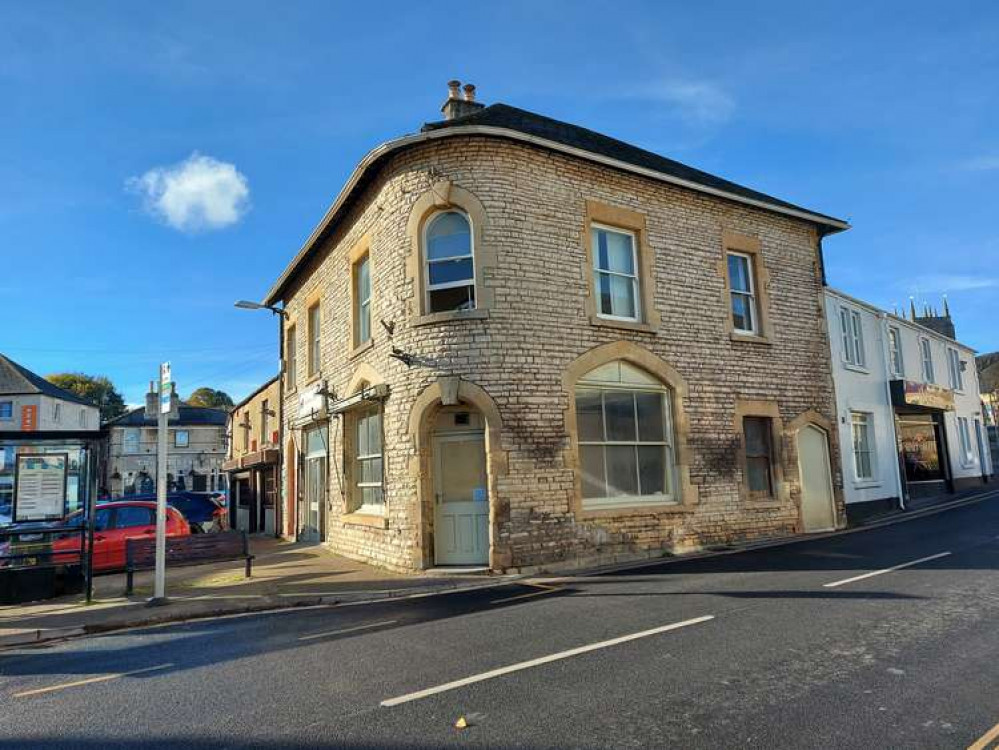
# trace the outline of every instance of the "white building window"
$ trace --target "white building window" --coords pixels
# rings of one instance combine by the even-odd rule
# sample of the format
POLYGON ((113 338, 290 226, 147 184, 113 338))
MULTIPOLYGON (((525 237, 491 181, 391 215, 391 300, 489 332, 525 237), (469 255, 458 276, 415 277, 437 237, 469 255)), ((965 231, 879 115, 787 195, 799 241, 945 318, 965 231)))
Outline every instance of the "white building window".
POLYGON ((370 266, 370 255, 366 254, 354 265, 354 303, 355 315, 354 346, 360 346, 371 339, 371 289, 370 266))
POLYGON ((624 362, 616 361, 598 367, 579 380, 575 397, 583 505, 586 510, 634 506, 675 501, 674 446, 670 391, 652 376, 624 362))
POLYGON ((758 498, 772 497, 774 493, 774 468, 772 422, 771 417, 745 416, 743 420, 743 427, 748 489, 751 497, 758 498))
POLYGON ((176 430, 174 433, 174 447, 189 447, 189 430, 176 430))
POLYGON ((597 300, 597 316, 616 320, 636 321, 640 319, 640 293, 638 279, 638 264, 635 235, 629 232, 593 224, 591 228, 592 259, 594 275, 594 287, 597 300))
POLYGON ((889 357, 891 370, 891 374, 896 377, 900 378, 904 377, 904 361, 903 356, 900 330, 896 327, 888 327, 889 351, 889 357))
POLYGON ((437 214, 427 223, 425 237, 425 253, 427 300, 426 307, 428 313, 474 309, 476 305, 474 262, 474 253, 470 221, 464 213, 453 210, 437 214))
POLYGON ((873 449, 874 443, 872 414, 865 412, 852 412, 852 433, 855 476, 858 481, 870 481, 874 479, 874 458, 873 449))
POLYGON ((960 391, 963 390, 963 376, 961 370, 961 366, 959 353, 956 349, 948 348, 947 350, 950 386, 954 390, 960 391))
POLYGON ((137 454, 140 450, 140 430, 137 428, 128 428, 124 431, 123 440, 123 451, 127 454, 137 454))
POLYGON ((727 256, 728 273, 731 302, 731 310, 734 331, 738 333, 757 334, 759 329, 753 260, 752 256, 741 253, 729 252, 727 256))
POLYGON ((79 409, 79 425, 82 429, 87 427, 87 414, 86 409, 79 409))
POLYGON ((289 390, 295 390, 297 387, 297 347, 296 335, 297 331, 295 324, 288 327, 286 334, 286 369, 287 385, 289 390))
POLYGON ((59 423, 61 420, 61 403, 57 401, 53 404, 52 418, 54 422, 59 423))
POLYGON ((320 370, 321 344, 321 316, 319 303, 317 302, 308 309, 307 318, 308 348, 308 374, 310 378, 318 374, 320 370))
POLYGON ((840 307, 840 316, 843 359, 848 364, 863 368, 866 364, 865 350, 863 336, 862 318, 860 312, 846 307, 840 307))
POLYGON ((975 459, 972 444, 970 430, 969 419, 965 417, 958 417, 957 422, 960 447, 960 460, 963 465, 968 466, 975 463, 975 459))
POLYGON ((355 458, 353 467, 355 491, 354 502, 358 512, 365 513, 382 514, 384 509, 382 433, 381 414, 380 407, 359 413, 355 418, 355 458))
POLYGON ((4 401, 0 401, 0 420, 8 421, 13 419, 13 401, 7 400, 4 401))
POLYGON ((935 383, 934 367, 933 364, 931 343, 928 338, 920 338, 919 342, 921 355, 923 377, 925 382, 929 384, 935 383))

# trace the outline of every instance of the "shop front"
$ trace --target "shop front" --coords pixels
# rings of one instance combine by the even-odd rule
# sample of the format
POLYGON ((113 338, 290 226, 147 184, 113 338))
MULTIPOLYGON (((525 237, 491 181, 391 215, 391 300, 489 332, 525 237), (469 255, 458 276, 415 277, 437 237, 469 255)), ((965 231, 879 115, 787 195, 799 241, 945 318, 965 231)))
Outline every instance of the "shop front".
POLYGON ((901 474, 906 499, 916 499, 954 492, 953 474, 950 462, 944 418, 945 413, 954 411, 954 396, 952 391, 928 384, 899 380, 891 381, 891 393, 895 416, 901 474))

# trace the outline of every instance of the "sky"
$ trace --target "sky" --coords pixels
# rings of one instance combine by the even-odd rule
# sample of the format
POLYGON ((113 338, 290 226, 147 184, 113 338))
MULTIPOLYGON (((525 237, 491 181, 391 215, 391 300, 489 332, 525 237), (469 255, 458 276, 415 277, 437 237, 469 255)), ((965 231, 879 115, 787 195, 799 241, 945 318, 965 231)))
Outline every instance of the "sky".
POLYGON ((814 210, 849 220, 853 228, 824 241, 829 284, 885 308, 948 298, 961 341, 984 352, 999 349, 995 311, 999 284, 999 3, 687 2, 270 2, 0 2, 0 294, 4 311, 0 351, 40 374, 76 371, 110 376, 129 403, 139 404, 161 360, 170 360, 181 397, 202 386, 223 389, 238 400, 278 371, 277 320, 267 312, 234 309, 235 299, 260 299, 317 224, 362 156, 371 148, 438 118, 449 78, 475 83, 485 104, 499 101, 588 127, 814 210))

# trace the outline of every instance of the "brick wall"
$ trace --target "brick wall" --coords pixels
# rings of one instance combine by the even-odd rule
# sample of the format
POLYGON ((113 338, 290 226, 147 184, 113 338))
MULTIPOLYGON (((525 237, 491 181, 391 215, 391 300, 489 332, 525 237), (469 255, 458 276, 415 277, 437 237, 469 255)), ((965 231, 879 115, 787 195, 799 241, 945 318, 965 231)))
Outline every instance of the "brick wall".
MULTIPOLYGON (((286 307, 297 324, 300 385, 305 383, 305 301, 318 288, 322 295, 322 375, 341 395, 361 362, 375 368, 392 390, 384 411, 386 529, 343 524, 345 502, 341 490, 343 437, 333 422, 327 541, 339 553, 396 569, 417 569, 428 561, 415 466, 416 446, 408 422, 416 397, 440 376, 456 375, 485 389, 500 411, 508 471, 495 479, 493 544, 505 566, 517 568, 690 549, 712 544, 792 533, 799 527, 797 462, 791 437, 780 440, 779 451, 789 492, 784 502, 755 505, 740 495, 740 436, 732 426, 736 399, 776 400, 784 426, 810 410, 834 421, 829 353, 823 321, 816 230, 808 223, 732 203, 527 146, 484 137, 460 137, 417 146, 392 158, 286 293, 286 307), (671 365, 686 381, 690 481, 698 490, 698 503, 684 511, 582 519, 573 514, 574 472, 565 462, 570 443, 564 419, 570 400, 561 383, 567 365, 592 347, 624 339, 644 347, 671 365), (412 245, 406 229, 413 204, 441 178, 450 180, 479 199, 488 218, 481 238, 497 257, 483 280, 494 296, 488 318, 415 326, 409 323, 418 312, 406 266, 412 245), (656 332, 628 331, 593 325, 586 311, 589 266, 582 242, 587 199, 643 213, 654 258, 654 303, 662 322, 656 332), (732 341, 726 327, 729 308, 721 269, 723 229, 759 238, 769 277, 770 345, 732 341), (347 252, 365 233, 371 237, 374 346, 350 360, 350 278, 347 252), (393 345, 427 360, 433 366, 409 368, 387 355, 393 345), (395 322, 395 335, 390 342, 378 320, 395 322)), ((298 393, 289 392, 284 413, 293 418, 298 393)), ((832 445, 834 482, 839 487, 838 454, 832 445)))

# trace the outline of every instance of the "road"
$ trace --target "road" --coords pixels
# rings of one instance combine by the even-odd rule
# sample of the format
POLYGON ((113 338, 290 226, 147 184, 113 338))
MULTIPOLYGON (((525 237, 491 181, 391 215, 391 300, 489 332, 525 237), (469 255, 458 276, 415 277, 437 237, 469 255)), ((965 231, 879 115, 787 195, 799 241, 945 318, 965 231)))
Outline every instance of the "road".
MULTIPOLYGON (((156 748, 347 748, 450 747, 713 748, 968 748, 999 724, 999 502, 996 498, 895 525, 750 552, 653 565, 592 577, 579 577, 372 605, 318 608, 185 624, 75 640, 45 648, 0 653, 0 750, 156 748)), ((979 746, 996 748, 999 737, 979 746)))

